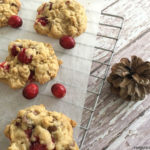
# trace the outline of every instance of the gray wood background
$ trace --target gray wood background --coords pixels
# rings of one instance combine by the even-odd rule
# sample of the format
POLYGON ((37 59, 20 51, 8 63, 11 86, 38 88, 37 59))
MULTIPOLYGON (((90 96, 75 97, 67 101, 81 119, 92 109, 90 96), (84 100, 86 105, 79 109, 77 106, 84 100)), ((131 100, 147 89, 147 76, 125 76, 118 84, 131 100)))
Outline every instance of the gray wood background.
MULTIPOLYGON (((130 102, 124 101, 113 95, 111 93, 109 89, 109 84, 106 82, 100 98, 98 106, 94 115, 94 117, 83 148, 85 150, 125 150, 140 149, 140 146, 143 146, 142 149, 150 149, 150 95, 146 96, 145 100, 137 102, 130 102)), ((122 32, 113 58, 112 63, 113 64, 119 61, 122 57, 126 57, 130 58, 133 54, 141 57, 146 60, 150 60, 150 0, 120 0, 120 1, 108 9, 107 8, 107 12, 123 16, 125 20, 122 32)), ((107 62, 109 54, 105 52, 101 52, 97 51, 95 55, 96 59, 99 55, 99 59, 105 62, 107 62)), ((102 29, 100 26, 100 33, 106 32, 109 35, 114 35, 116 31, 115 30, 109 31, 109 29, 102 29)), ((99 66, 99 73, 102 78, 105 67, 99 66)), ((92 100, 87 104, 92 107, 93 103, 94 95, 88 98, 92 100)), ((89 113, 87 112, 83 114, 84 116, 84 122, 88 117, 89 113)), ((114 0, 105 0, 107 6, 110 3, 114 2, 114 0)), ((89 88, 94 88, 93 82, 90 82, 89 88)), ((99 85, 101 83, 97 81, 95 84, 99 85)), ((101 45, 104 41, 100 38, 101 45)), ((109 42, 109 49, 111 46, 111 42, 109 42)), ((95 68, 94 64, 92 67, 95 68)), ((116 23, 115 21, 112 23, 116 23)), ((100 18, 103 19, 103 17, 100 18)), ((105 44, 102 45, 105 46, 105 44)))

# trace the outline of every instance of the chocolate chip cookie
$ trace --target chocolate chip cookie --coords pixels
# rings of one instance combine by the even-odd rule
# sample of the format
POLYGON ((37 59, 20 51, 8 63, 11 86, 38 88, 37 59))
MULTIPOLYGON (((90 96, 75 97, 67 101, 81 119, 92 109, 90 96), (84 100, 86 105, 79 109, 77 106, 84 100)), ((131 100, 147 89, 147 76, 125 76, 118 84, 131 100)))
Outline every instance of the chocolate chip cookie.
POLYGON ((6 26, 8 25, 8 21, 11 16, 16 15, 17 15, 20 8, 21 4, 19 0, 0 0, 0 27, 6 26))
POLYGON ((37 12, 38 12, 34 26, 35 30, 39 33, 45 35, 55 38, 60 38, 63 36, 68 35, 73 37, 78 36, 84 32, 85 32, 87 25, 87 19, 84 7, 76 1, 74 0, 52 0, 49 2, 44 3, 38 8, 37 12))
POLYGON ((5 134, 10 140, 11 144, 8 149, 9 150, 79 150, 79 149, 73 138, 73 130, 72 128, 76 126, 76 123, 72 120, 63 114, 62 113, 54 112, 47 111, 43 105, 36 105, 19 111, 19 112, 16 119, 14 120, 8 125, 7 126, 5 130, 5 134))
POLYGON ((59 66, 62 62, 58 60, 53 49, 51 45, 47 43, 39 42, 28 40, 17 40, 15 41, 10 43, 9 48, 9 55, 4 62, 0 64, 0 81, 2 81, 6 83, 12 88, 20 88, 25 86, 27 82, 32 81, 36 81, 40 83, 41 84, 43 84, 56 77, 57 73, 59 69, 59 66))

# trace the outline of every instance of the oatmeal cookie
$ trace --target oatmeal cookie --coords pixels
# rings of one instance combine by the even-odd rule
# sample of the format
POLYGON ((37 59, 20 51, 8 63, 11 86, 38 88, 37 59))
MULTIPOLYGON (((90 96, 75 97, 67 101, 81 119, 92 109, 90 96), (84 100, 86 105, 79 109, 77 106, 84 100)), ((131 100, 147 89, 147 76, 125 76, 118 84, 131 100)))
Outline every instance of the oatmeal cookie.
POLYGON ((87 25, 87 19, 86 15, 85 10, 82 5, 80 5, 77 1, 73 0, 51 0, 50 2, 44 3, 37 9, 38 13, 34 26, 35 30, 39 33, 45 35, 55 38, 60 38, 63 36, 68 35, 73 37, 78 36, 84 32, 85 32, 87 25))
POLYGON ((23 110, 20 110, 18 114, 16 119, 11 122, 11 124, 7 125, 6 129, 5 130, 5 135, 10 139, 11 143, 11 144, 8 149, 9 150, 79 150, 79 149, 73 138, 73 130, 72 128, 76 126, 76 123, 72 120, 63 114, 62 113, 47 111, 43 105, 35 105, 30 107, 23 110))
POLYGON ((57 73, 59 69, 59 65, 61 64, 61 61, 57 59, 57 58, 53 49, 51 45, 46 43, 33 41, 29 40, 17 40, 15 41, 10 43, 9 48, 9 55, 4 62, 0 64, 0 80, 7 83, 11 88, 20 88, 25 86, 28 81, 33 80, 37 81, 41 84, 43 84, 56 77, 57 73))
POLYGON ((9 18, 13 15, 17 15, 20 8, 21 4, 19 0, 0 0, 0 27, 7 26, 8 24, 8 22, 9 18))

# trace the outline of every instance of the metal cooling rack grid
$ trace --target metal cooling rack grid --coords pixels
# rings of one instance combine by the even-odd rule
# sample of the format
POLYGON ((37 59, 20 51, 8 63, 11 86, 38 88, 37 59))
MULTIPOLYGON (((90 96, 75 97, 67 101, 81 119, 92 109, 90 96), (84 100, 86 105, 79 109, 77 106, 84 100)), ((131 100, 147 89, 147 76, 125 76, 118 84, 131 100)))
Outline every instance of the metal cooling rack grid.
POLYGON ((119 39, 120 33, 122 29, 124 21, 124 19, 123 17, 107 13, 105 13, 106 10, 113 5, 119 1, 120 0, 117 0, 117 1, 108 6, 104 9, 102 10, 101 15, 102 16, 106 19, 109 18, 109 19, 118 20, 120 23, 120 25, 114 25, 114 23, 99 23, 99 24, 101 28, 106 27, 119 30, 118 31, 116 37, 111 36, 103 34, 98 34, 98 38, 105 38, 105 39, 113 41, 113 47, 111 48, 105 48, 100 46, 96 46, 95 49, 96 50, 100 50, 100 51, 108 53, 107 61, 100 62, 102 61, 98 60, 92 60, 92 64, 97 64, 95 68, 91 70, 90 77, 96 83, 92 90, 90 89, 87 90, 87 95, 88 95, 86 99, 84 109, 83 107, 83 112, 82 119, 80 127, 81 130, 80 135, 79 145, 80 149, 82 149, 87 136, 88 131, 90 127, 94 114, 94 113, 99 102, 99 101, 102 91, 110 66, 111 61, 113 57, 116 46, 117 43, 119 39), (100 68, 105 68, 105 70, 103 76, 99 76, 99 73, 93 74, 100 68), (98 92, 95 92, 95 88, 97 91, 98 92), (96 86, 97 87, 99 88, 96 89, 96 86))

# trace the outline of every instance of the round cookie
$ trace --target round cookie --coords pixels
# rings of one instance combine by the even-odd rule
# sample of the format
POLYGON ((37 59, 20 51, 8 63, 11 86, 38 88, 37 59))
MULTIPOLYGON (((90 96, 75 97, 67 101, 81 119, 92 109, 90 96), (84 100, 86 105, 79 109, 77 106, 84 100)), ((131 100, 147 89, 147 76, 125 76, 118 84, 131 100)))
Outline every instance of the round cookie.
POLYGON ((20 88, 25 86, 28 81, 34 80, 42 84, 43 84, 54 78, 57 75, 59 68, 60 63, 61 65, 61 61, 57 59, 57 58, 53 49, 51 45, 46 43, 33 41, 29 40, 17 40, 15 41, 10 43, 9 48, 9 55, 4 62, 0 64, 0 81, 2 81, 6 83, 12 88, 20 88))
POLYGON ((7 26, 8 24, 8 22, 9 18, 13 15, 17 15, 20 8, 21 4, 19 0, 0 0, 0 27, 7 26))
POLYGON ((38 13, 34 26, 35 29, 38 33, 49 36, 50 37, 56 38, 60 38, 63 36, 68 35, 73 37, 78 36, 84 32, 86 32, 85 31, 87 27, 87 19, 86 15, 85 10, 82 5, 80 5, 77 1, 73 0, 51 0, 51 2, 48 2, 41 5, 38 9, 38 13))
POLYGON ((7 126, 5 130, 5 134, 10 140, 11 144, 8 149, 9 150, 60 150, 79 150, 79 149, 73 138, 73 130, 72 128, 76 126, 76 123, 72 120, 63 114, 57 112, 53 112, 47 111, 43 105, 35 105, 30 107, 23 110, 20 110, 17 116, 17 118, 8 125, 7 126))

